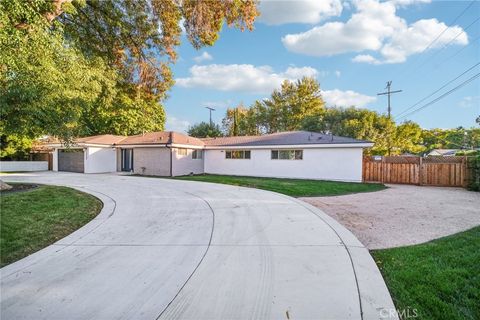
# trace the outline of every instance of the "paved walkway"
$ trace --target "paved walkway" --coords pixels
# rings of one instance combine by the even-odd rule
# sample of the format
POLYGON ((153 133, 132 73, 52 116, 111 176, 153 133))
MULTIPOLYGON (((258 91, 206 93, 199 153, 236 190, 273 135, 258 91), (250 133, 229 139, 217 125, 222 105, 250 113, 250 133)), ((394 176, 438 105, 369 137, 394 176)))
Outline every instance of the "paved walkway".
POLYGON ((98 196, 106 204, 100 215, 87 225, 53 245, 1 269, 1 319, 269 319, 385 319, 394 307, 380 273, 368 252, 352 234, 318 209, 295 199, 267 191, 207 183, 114 175, 90 175, 63 173, 12 174, 4 177, 8 181, 23 181, 70 186, 98 196))
POLYGON ((388 189, 379 192, 363 193, 331 197, 323 197, 301 198, 305 201, 317 207, 332 217, 353 232, 368 249, 378 249, 417 244, 463 231, 471 228, 480 224, 480 193, 460 188, 452 188, 403 185, 388 185, 388 189))

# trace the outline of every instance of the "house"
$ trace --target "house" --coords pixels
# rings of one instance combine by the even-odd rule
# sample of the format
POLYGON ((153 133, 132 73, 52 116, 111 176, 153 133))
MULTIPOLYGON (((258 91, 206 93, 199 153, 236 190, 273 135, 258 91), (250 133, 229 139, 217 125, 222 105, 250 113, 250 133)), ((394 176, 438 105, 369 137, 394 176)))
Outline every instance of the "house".
POLYGON ((363 148, 371 147, 374 143, 355 139, 304 131, 291 131, 258 136, 242 136, 199 139, 175 132, 155 132, 131 136, 101 135, 77 139, 72 147, 67 148, 58 141, 47 143, 48 147, 53 149, 53 170, 90 173, 98 173, 124 171, 143 175, 172 176, 207 173, 246 176, 274 177, 350 181, 361 181, 363 148))
POLYGON ((428 153, 427 156, 455 156, 457 152, 462 151, 459 149, 434 149, 428 153))

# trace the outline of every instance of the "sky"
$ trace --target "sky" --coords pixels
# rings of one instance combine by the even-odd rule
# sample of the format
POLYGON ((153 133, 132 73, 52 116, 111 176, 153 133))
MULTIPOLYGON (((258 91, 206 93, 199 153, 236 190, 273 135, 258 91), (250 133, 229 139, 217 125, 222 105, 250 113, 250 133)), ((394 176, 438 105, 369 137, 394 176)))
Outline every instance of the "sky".
POLYGON ((354 106, 387 113, 387 97, 376 94, 385 91, 386 81, 392 81, 392 90, 403 90, 392 96, 392 115, 397 122, 412 120, 427 128, 476 127, 475 119, 480 113, 480 5, 480 1, 393 0, 384 1, 372 0, 311 0, 279 1, 260 1, 260 15, 255 24, 255 31, 242 31, 224 26, 216 45, 195 50, 183 35, 179 51, 179 59, 172 69, 176 82, 164 104, 167 114, 166 130, 185 132, 192 124, 209 120, 208 106, 216 109, 212 114, 213 121, 220 124, 227 108, 241 105, 250 106, 255 100, 267 98, 286 79, 293 81, 304 76, 315 77, 321 85, 322 96, 328 106, 354 106), (428 104, 443 94, 447 94, 436 103, 428 104))

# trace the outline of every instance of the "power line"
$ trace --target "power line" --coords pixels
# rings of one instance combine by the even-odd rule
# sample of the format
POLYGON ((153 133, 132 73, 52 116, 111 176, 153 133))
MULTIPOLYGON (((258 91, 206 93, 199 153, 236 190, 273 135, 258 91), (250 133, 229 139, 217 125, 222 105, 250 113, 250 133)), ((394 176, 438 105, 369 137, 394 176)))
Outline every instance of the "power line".
POLYGON ((467 84, 471 82, 480 76, 480 73, 478 73, 473 76, 460 84, 456 87, 452 89, 438 97, 424 105, 399 118, 400 119, 406 118, 407 117, 431 105, 435 103, 459 89, 467 84))
POLYGON ((429 61, 435 56, 449 45, 461 35, 463 34, 465 30, 467 30, 474 24, 480 20, 480 17, 479 17, 476 19, 461 31, 453 38, 447 43, 442 47, 431 55, 429 61))
POLYGON ((469 42, 469 44, 463 47, 457 51, 452 55, 448 57, 441 62, 436 65, 439 66, 443 64, 459 54, 464 50, 470 45, 474 43, 480 39, 480 35, 479 35, 469 42))
POLYGON ((441 52, 447 47, 461 35, 473 25, 480 20, 480 16, 466 27, 461 30, 458 34, 447 43, 445 44, 439 49, 432 53, 428 56, 424 60, 415 70, 415 72, 417 72, 425 65, 432 61, 433 61, 434 57, 438 55, 441 52))
POLYGON ((477 63, 469 68, 453 79, 449 81, 442 86, 438 89, 422 99, 417 102, 411 106, 404 110, 400 113, 396 115, 397 117, 400 116, 413 108, 424 101, 432 96, 444 88, 451 83, 455 81, 465 74, 479 65, 480 65, 480 62, 477 63))
MULTIPOLYGON (((462 12, 455 17, 445 29, 441 32, 422 50, 414 57, 414 62, 421 56, 419 55, 423 53, 427 50, 448 30, 457 22, 459 18, 463 16, 467 11, 475 2, 475 0, 474 0, 469 3, 469 4, 462 12)), ((411 68, 407 68, 403 70, 405 71, 411 68)), ((410 66, 414 66, 411 63, 410 66)), ((403 73, 404 75, 404 72, 400 73, 402 74, 403 73)))
POLYGON ((426 48, 423 49, 420 53, 420 54, 427 50, 444 34, 447 30, 451 28, 452 25, 456 23, 459 18, 475 3, 475 0, 473 0, 450 24, 450 25, 445 28, 435 39, 428 44, 426 48))

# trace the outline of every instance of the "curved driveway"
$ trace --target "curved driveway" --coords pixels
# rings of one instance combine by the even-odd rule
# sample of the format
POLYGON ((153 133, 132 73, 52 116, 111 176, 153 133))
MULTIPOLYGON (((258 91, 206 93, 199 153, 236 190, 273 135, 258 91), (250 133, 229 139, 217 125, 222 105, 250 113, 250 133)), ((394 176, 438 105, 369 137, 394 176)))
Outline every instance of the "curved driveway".
POLYGON ((51 246, 1 269, 1 319, 376 319, 395 318, 393 304, 379 272, 368 252, 352 234, 318 209, 296 199, 267 191, 207 183, 115 175, 92 175, 61 173, 37 173, 5 176, 6 181, 25 181, 70 186, 98 196, 106 204, 100 215, 87 225, 51 246))

